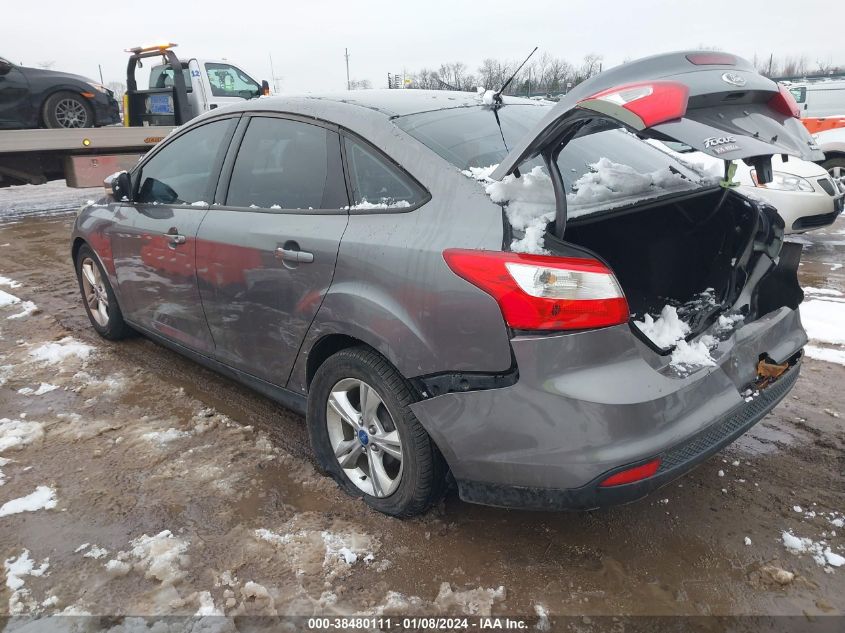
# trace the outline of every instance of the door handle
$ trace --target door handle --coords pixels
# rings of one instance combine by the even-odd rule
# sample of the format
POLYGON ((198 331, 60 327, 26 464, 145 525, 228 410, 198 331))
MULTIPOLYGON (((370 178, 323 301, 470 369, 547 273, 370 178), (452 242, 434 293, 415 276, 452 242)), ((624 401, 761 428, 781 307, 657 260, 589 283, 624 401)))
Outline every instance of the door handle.
POLYGON ((177 228, 173 227, 165 234, 171 246, 175 246, 180 245, 186 243, 186 237, 178 233, 177 228))
POLYGON ((311 263, 314 261, 314 257, 313 253, 292 249, 287 249, 279 247, 275 251, 275 255, 276 259, 283 261, 299 263, 311 263))

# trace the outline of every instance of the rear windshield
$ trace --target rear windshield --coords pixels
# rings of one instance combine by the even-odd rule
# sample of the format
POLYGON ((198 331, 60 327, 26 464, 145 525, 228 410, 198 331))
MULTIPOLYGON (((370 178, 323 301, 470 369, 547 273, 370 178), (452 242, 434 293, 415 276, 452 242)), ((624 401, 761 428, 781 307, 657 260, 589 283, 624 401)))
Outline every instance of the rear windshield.
MULTIPOLYGON (((497 111, 500 127, 493 109, 483 106, 442 110, 404 116, 394 119, 395 124, 461 170, 488 167, 502 161, 517 141, 531 130, 549 111, 549 107, 534 105, 506 105, 497 111)), ((585 183, 584 176, 607 164, 626 166, 638 174, 671 173, 677 174, 690 181, 689 186, 700 181, 702 175, 622 129, 605 129, 575 138, 564 147, 559 156, 558 164, 568 191, 572 192, 575 182, 585 183)), ((627 196, 621 195, 611 197, 618 204, 627 196)), ((528 168, 542 163, 537 161, 529 164, 528 168)))
MULTIPOLYGON (((150 74, 149 89, 171 88, 174 84, 174 71, 170 64, 159 65, 152 67, 150 74)), ((192 92, 191 76, 187 64, 182 64, 182 72, 187 92, 192 92)))

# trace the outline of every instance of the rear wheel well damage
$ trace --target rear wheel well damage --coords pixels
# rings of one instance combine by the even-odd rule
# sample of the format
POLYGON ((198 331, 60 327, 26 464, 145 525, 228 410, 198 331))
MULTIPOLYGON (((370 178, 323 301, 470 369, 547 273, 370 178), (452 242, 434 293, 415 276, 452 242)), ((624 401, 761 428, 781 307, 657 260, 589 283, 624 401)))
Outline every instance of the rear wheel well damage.
POLYGON ((322 364, 331 356, 344 349, 357 346, 364 346, 373 349, 362 341, 351 336, 340 334, 329 334, 319 339, 309 351, 306 363, 306 388, 309 389, 314 376, 322 364))

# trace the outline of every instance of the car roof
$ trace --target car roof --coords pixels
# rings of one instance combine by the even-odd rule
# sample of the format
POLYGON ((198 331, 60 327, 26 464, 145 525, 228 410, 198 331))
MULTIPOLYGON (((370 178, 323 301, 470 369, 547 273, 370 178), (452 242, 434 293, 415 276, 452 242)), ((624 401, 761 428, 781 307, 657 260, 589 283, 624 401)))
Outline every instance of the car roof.
MULTIPOLYGON (((478 93, 437 90, 395 89, 377 89, 375 90, 356 90, 329 94, 285 95, 266 97, 259 100, 261 109, 274 109, 287 110, 296 103, 323 102, 327 105, 332 104, 346 104, 366 108, 391 118, 417 113, 462 107, 470 107, 482 105, 478 93)), ((503 101, 505 105, 526 105, 536 107, 543 107, 543 103, 535 100, 504 96, 503 101)))

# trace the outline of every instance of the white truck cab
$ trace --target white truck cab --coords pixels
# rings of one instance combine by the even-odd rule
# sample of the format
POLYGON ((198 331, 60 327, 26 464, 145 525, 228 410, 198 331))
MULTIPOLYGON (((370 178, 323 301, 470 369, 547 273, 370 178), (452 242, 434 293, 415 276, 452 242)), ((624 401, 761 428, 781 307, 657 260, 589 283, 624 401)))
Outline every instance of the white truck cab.
MULTIPOLYGON (((182 71, 186 87, 188 101, 191 111, 191 118, 207 111, 246 99, 256 98, 262 94, 262 86, 241 68, 225 60, 217 60, 193 58, 181 61, 182 71)), ((170 63, 153 66, 150 70, 149 89, 173 87, 173 69, 170 63)))
POLYGON ((124 127, 180 125, 203 113, 228 104, 269 94, 269 85, 266 81, 258 82, 242 69, 226 60, 216 60, 192 58, 179 59, 173 49, 177 44, 168 43, 126 49, 131 53, 127 69, 127 89, 124 98, 124 127), (153 58, 158 61, 150 67, 147 89, 139 89, 136 70, 143 67, 142 60, 153 58))

